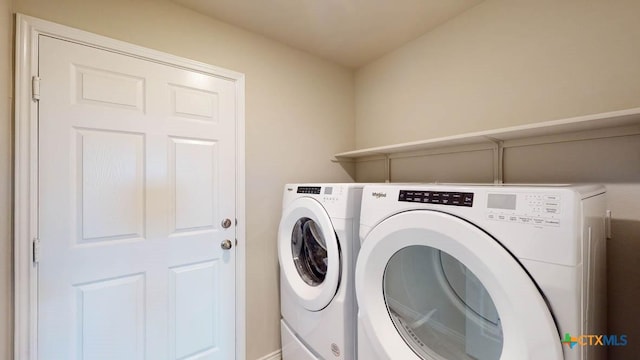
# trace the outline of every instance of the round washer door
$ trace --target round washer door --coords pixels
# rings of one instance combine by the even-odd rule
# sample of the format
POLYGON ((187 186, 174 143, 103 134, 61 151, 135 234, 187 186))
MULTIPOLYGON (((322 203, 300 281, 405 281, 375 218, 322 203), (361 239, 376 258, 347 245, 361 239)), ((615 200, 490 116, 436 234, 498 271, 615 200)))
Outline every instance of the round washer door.
POLYGON ((492 237, 467 221, 444 213, 426 210, 417 210, 396 214, 377 225, 364 239, 356 267, 355 281, 361 326, 376 352, 392 359, 563 359, 560 336, 547 304, 531 278, 515 258, 492 237))
POLYGON ((310 198, 298 198, 285 208, 279 227, 278 236, 278 255, 283 276, 286 281, 296 295, 300 304, 310 311, 320 311, 328 305, 336 293, 339 285, 340 273, 340 255, 338 241, 333 226, 327 213, 320 203, 310 198))

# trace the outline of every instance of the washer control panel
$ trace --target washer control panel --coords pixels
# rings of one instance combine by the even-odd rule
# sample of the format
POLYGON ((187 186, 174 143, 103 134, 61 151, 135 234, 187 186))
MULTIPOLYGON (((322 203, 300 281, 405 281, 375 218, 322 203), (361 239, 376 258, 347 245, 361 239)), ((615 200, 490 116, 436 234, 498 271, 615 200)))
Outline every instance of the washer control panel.
POLYGON ((538 225, 539 226, 560 226, 561 204, 560 194, 506 194, 505 193, 495 194, 489 193, 487 199, 487 219, 491 220, 515 223, 538 225))
POLYGON ((337 202, 344 197, 344 187, 338 186, 327 186, 323 188, 322 195, 322 199, 325 203, 330 202, 337 202))
POLYGON ((326 204, 329 203, 338 203, 345 200, 348 193, 345 186, 338 184, 327 186, 311 186, 313 185, 298 186, 295 188, 288 188, 287 191, 294 191, 298 194, 303 194, 308 195, 313 198, 326 204))
POLYGON ((321 192, 321 187, 317 186, 301 186, 297 187, 297 193, 302 194, 320 194, 321 192))

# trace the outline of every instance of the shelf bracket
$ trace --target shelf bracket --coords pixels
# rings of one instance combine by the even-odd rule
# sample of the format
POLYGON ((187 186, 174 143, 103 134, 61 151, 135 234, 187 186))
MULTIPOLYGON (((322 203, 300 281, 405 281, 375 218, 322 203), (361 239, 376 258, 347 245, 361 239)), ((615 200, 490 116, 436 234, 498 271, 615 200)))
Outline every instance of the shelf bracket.
POLYGON ((504 172, 504 141, 500 140, 490 137, 485 137, 493 143, 493 164, 494 184, 502 184, 504 180, 503 178, 504 172))
POLYGON ((389 153, 384 155, 385 169, 385 183, 390 183, 391 181, 391 168, 390 163, 391 161, 389 153))

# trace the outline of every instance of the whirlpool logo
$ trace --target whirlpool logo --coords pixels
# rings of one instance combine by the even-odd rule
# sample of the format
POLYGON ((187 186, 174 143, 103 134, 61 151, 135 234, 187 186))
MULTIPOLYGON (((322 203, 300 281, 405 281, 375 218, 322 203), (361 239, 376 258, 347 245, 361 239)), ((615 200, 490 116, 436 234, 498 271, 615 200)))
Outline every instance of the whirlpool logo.
POLYGON ((568 333, 565 333, 565 335, 561 342, 566 345, 573 349, 576 345, 585 346, 627 346, 627 335, 581 335, 576 337, 572 336, 568 333))
POLYGON ((377 199, 384 198, 388 195, 386 193, 380 192, 372 192, 372 196, 376 198, 377 199))

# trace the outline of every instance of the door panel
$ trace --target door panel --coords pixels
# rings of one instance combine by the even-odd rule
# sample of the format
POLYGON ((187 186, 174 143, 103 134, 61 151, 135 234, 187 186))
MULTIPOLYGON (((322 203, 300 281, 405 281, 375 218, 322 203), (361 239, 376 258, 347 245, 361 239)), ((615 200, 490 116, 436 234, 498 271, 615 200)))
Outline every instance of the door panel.
POLYGON ((87 284, 83 284, 76 286, 78 309, 79 313, 77 317, 79 321, 77 325, 80 330, 78 334, 78 358, 87 359, 102 359, 106 360, 123 358, 144 359, 144 292, 145 278, 141 273, 116 279, 100 280, 87 284), (116 332, 121 336, 115 337, 111 335, 116 332))
POLYGON ((235 86, 233 82, 198 72, 168 66, 40 35, 39 40, 39 75, 42 80, 39 107, 39 229, 41 258, 38 267, 38 352, 41 359, 227 359, 235 358, 235 249, 221 250, 220 243, 226 239, 235 240, 235 227, 224 229, 218 226, 223 218, 235 218, 235 86))
POLYGON ((358 303, 359 337, 371 343, 374 351, 382 358, 397 358, 417 360, 429 358, 518 359, 562 359, 562 350, 556 325, 546 301, 529 275, 515 258, 492 237, 476 226, 458 217, 437 211, 425 210, 404 211, 389 217, 374 227, 364 238, 355 271, 355 286, 358 303), (455 293, 454 286, 461 290, 463 283, 465 288, 464 298, 455 293), (479 315, 474 311, 480 308, 478 302, 484 302, 485 309, 479 315), (466 277, 456 279, 456 272, 466 277), (404 340, 411 339, 413 347, 404 340))
POLYGON ((76 152, 78 159, 76 172, 79 176, 76 196, 79 200, 78 217, 80 223, 78 240, 83 243, 88 242, 144 237, 144 136, 140 134, 132 134, 104 131, 74 129, 76 136, 76 152))
POLYGON ((216 281, 219 277, 219 261, 212 261, 199 264, 182 266, 171 269, 170 288, 170 321, 171 337, 176 339, 171 358, 180 359, 184 358, 191 354, 210 355, 216 351, 220 344, 216 335, 216 326, 218 320, 216 295, 218 291, 216 281))
POLYGON ((341 268, 341 258, 337 236, 330 219, 323 206, 314 199, 302 197, 289 204, 283 211, 278 233, 278 255, 283 279, 287 283, 280 286, 289 286, 296 296, 296 300, 309 311, 319 311, 329 304, 337 292, 340 280, 341 268), (310 248, 304 249, 305 256, 300 256, 300 250, 305 237, 316 246, 317 253, 310 248), (300 229, 300 225, 307 225, 314 224, 316 235, 312 235, 312 228, 300 229), (323 245, 312 239, 322 239, 323 245), (321 269, 310 269, 313 267, 324 267, 321 269), (322 245, 327 249, 321 249, 322 245))
POLYGON ((216 143, 212 141, 172 138, 170 147, 171 155, 169 177, 172 183, 174 218, 175 225, 174 232, 186 232, 206 229, 211 230, 217 229, 214 223, 218 212, 216 208, 217 182, 215 177, 217 170, 215 166, 218 160, 216 143))

